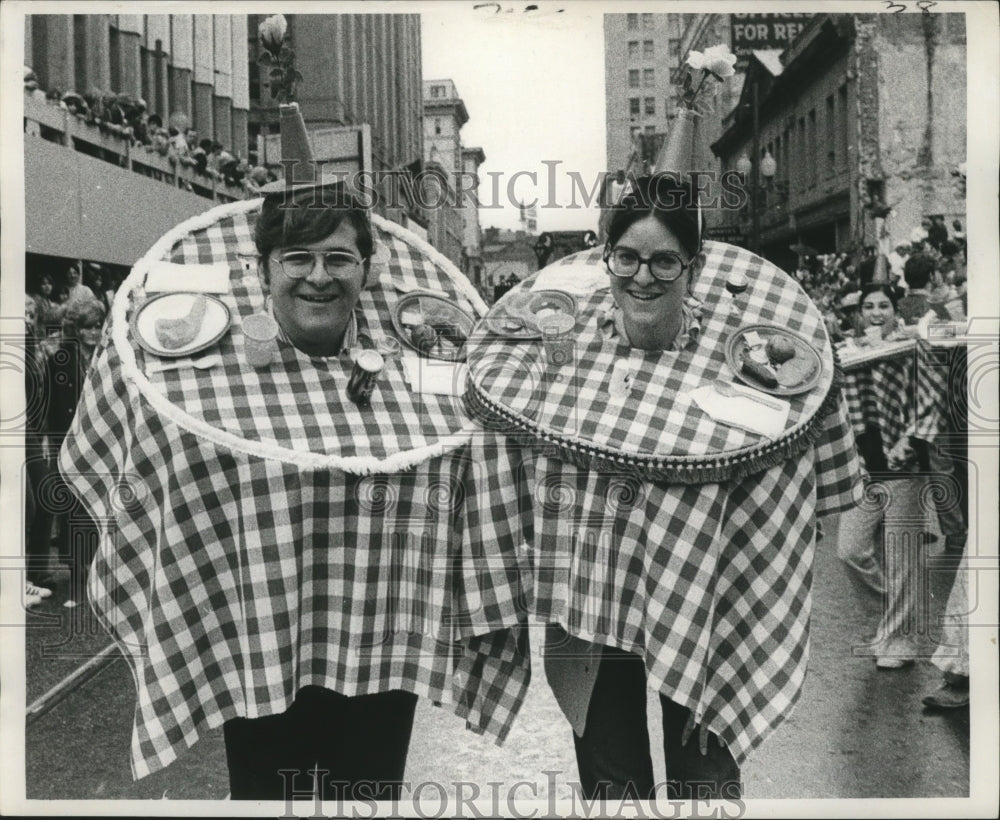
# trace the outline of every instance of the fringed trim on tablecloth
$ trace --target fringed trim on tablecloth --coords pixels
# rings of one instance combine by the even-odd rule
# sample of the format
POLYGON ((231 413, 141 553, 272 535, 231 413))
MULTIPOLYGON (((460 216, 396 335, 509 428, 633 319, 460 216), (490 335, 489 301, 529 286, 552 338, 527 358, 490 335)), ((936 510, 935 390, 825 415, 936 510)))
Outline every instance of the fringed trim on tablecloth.
MULTIPOLYGON (((218 206, 183 222, 167 233, 137 262, 117 293, 112 305, 112 339, 121 359, 123 377, 164 419, 216 446, 234 453, 291 464, 303 470, 321 470, 334 469, 357 475, 400 472, 459 448, 470 442, 475 425, 468 421, 460 430, 426 446, 396 453, 383 458, 355 456, 349 457, 321 454, 248 440, 212 426, 181 410, 158 391, 138 368, 135 352, 129 342, 127 314, 131 292, 143 285, 151 264, 164 259, 174 246, 193 232, 210 227, 223 219, 259 210, 263 199, 252 199, 218 206)), ((467 279, 453 263, 411 232, 372 213, 373 226, 411 245, 446 273, 460 290, 477 308, 485 312, 486 305, 467 279)))
POLYGON ((778 440, 727 455, 715 457, 651 456, 610 451, 596 445, 565 438, 544 430, 501 406, 482 393, 470 377, 464 399, 467 412, 487 429, 505 434, 523 446, 530 446, 543 455, 565 460, 583 469, 616 474, 626 473, 644 481, 678 484, 702 484, 738 480, 762 472, 810 449, 823 436, 826 417, 837 410, 844 376, 834 350, 834 368, 830 386, 822 403, 812 417, 778 440))

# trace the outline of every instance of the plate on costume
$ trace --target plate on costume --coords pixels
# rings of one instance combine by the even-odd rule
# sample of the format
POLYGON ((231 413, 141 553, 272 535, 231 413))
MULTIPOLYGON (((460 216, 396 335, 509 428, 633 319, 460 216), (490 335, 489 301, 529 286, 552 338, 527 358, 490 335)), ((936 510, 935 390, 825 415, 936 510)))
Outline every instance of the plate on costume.
POLYGON ((553 290, 532 291, 516 290, 503 297, 498 301, 485 320, 486 327, 492 334, 509 339, 532 340, 541 339, 542 335, 538 325, 538 320, 559 312, 572 316, 576 315, 576 301, 571 295, 561 291, 553 290))
POLYGON ((725 351, 727 363, 738 379, 749 386, 776 396, 794 396, 810 391, 819 384, 822 376, 822 360, 818 351, 804 338, 779 326, 763 324, 756 324, 742 327, 728 338, 725 351), (778 381, 777 386, 768 384, 742 369, 745 358, 752 360, 754 356, 765 361, 756 361, 778 381), (794 356, 782 363, 767 354, 767 344, 773 341, 794 351, 794 356))
POLYGON ((132 331, 140 347, 150 353, 163 358, 177 358, 187 356, 215 345, 228 331, 231 325, 231 315, 229 307, 215 296, 200 293, 172 292, 152 297, 141 304, 134 315, 131 324, 132 331), (188 315, 196 298, 205 297, 206 306, 200 327, 191 342, 177 348, 166 348, 158 337, 156 329, 157 319, 179 319, 188 315))
POLYGON ((464 345, 476 322, 472 315, 447 298, 431 291, 411 291, 400 298, 392 312, 393 325, 403 342, 423 356, 446 361, 463 361, 465 357, 464 345))

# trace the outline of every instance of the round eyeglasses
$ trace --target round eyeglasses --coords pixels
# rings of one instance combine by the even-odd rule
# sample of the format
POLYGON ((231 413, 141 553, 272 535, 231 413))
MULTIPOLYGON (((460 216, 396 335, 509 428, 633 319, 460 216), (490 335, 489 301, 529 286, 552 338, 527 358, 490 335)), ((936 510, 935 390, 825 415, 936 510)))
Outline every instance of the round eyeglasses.
POLYGON ((321 259, 326 273, 333 278, 345 276, 354 270, 363 261, 350 253, 343 251, 316 252, 303 250, 291 250, 280 253, 275 257, 285 275, 293 279, 302 279, 308 277, 314 269, 317 260, 321 259))
POLYGON ((638 272, 642 264, 646 264, 652 276, 658 280, 668 282, 678 279, 692 263, 683 261, 682 257, 676 253, 669 251, 656 252, 649 257, 642 257, 634 250, 624 246, 606 250, 604 257, 609 273, 618 278, 627 279, 634 277, 638 272))

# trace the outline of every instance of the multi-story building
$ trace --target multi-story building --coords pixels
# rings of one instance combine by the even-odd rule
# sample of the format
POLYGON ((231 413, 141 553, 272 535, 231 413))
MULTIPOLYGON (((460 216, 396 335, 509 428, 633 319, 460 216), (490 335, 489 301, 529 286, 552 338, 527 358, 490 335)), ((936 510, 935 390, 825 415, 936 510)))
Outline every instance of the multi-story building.
POLYGON ((509 281, 520 281, 538 269, 538 258, 534 249, 536 239, 523 231, 502 230, 494 227, 489 227, 484 230, 483 243, 483 255, 485 278, 479 291, 488 301, 492 301, 495 287, 509 281))
MULTIPOLYGON (((85 260, 126 270, 174 225, 219 203, 243 197, 243 191, 187 169, 111 130, 77 116, 43 94, 23 94, 26 237, 26 279, 30 288, 44 272, 60 281, 70 263, 85 260)), ((228 15, 29 15, 25 16, 25 64, 34 70, 42 91, 117 94, 145 101, 147 112, 175 122, 186 120, 204 137, 215 138, 235 154, 246 156, 248 97, 246 17, 228 15)))
POLYGON ((671 76, 682 60, 680 15, 642 13, 604 14, 607 170, 628 169, 630 159, 640 143, 640 136, 663 135, 676 108, 679 88, 671 82, 671 76))
MULTIPOLYGON (((724 132, 712 147, 725 169, 734 169, 743 155, 757 163, 768 153, 775 159, 776 174, 761 198, 758 215, 762 253, 782 265, 792 265, 796 259, 788 247, 802 243, 821 253, 855 250, 882 242, 885 248, 906 240, 924 216, 944 215, 947 224, 966 215, 964 195, 951 179, 966 156, 966 38, 964 14, 929 15, 817 15, 778 57, 772 52, 756 52, 750 57, 741 100, 724 124, 724 132), (876 237, 875 205, 882 203, 893 208, 886 224, 888 237, 876 237), (753 153, 753 86, 757 86, 757 153, 753 153)), ((727 214, 731 224, 747 226, 748 211, 727 214)))
POLYGON ((466 273, 470 273, 470 258, 466 249, 470 247, 478 254, 478 244, 469 234, 474 230, 478 232, 478 212, 467 192, 470 186, 462 181, 468 163, 473 166, 473 174, 485 157, 481 149, 474 149, 467 157, 461 141, 461 129, 470 117, 453 81, 449 79, 424 81, 424 160, 426 170, 437 175, 436 189, 441 194, 426 198, 426 202, 435 206, 428 209, 428 238, 431 243, 466 273))
MULTIPOLYGON (((288 40, 295 52, 295 66, 304 75, 295 92, 306 126, 311 130, 327 127, 369 126, 372 171, 399 170, 422 159, 423 141, 421 35, 419 14, 292 14, 286 15, 288 40)), ((249 15, 248 52, 250 59, 250 134, 253 142, 258 134, 278 134, 278 103, 270 96, 268 69, 255 64, 260 49, 256 30, 267 15, 249 15)))
MULTIPOLYGON (((463 219, 463 250, 466 267, 465 272, 477 288, 483 285, 485 269, 482 257, 482 232, 479 217, 478 205, 473 197, 462 195, 460 202, 463 219)), ((469 180, 474 176, 478 179, 478 169, 485 160, 485 153, 481 147, 462 148, 463 171, 469 180)), ((467 185, 466 190, 472 187, 467 185)))

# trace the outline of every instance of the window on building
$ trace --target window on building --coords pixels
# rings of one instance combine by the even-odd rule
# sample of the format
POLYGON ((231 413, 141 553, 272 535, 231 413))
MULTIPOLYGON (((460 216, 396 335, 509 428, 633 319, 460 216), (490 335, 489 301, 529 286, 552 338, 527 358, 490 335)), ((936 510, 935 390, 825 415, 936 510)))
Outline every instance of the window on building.
POLYGON ((634 117, 639 116, 640 112, 640 100, 637 96, 629 99, 630 115, 634 117))
POLYGON ((440 118, 434 118, 434 129, 435 135, 441 135, 442 131, 442 126, 440 118))
POLYGON ((809 165, 809 177, 811 186, 816 184, 818 177, 818 166, 819 162, 818 151, 819 147, 817 141, 817 118, 815 109, 810 109, 808 116, 808 152, 807 161, 809 165))
POLYGON ((652 59, 654 56, 654 44, 653 40, 643 40, 643 57, 647 59, 652 59))
POLYGON ((634 40, 628 42, 628 57, 630 60, 634 60, 638 59, 639 55, 639 41, 634 40))
POLYGON ((646 116, 655 116, 655 97, 645 97, 644 101, 645 113, 646 116))
POLYGON ((680 57, 680 41, 677 39, 670 39, 668 42, 668 57, 671 64, 679 63, 680 57))
POLYGON ((645 133, 651 135, 656 133, 656 126, 651 124, 645 126, 645 133))
POLYGON ((653 27, 653 15, 650 13, 642 13, 642 28, 649 29, 653 27))
POLYGON ((834 94, 826 96, 825 144, 827 149, 826 156, 826 175, 831 177, 834 173, 836 164, 836 124, 835 119, 836 115, 834 94))
POLYGON ((639 69, 630 69, 628 72, 628 88, 639 88, 639 69))
POLYGON ((847 94, 847 86, 845 82, 838 90, 838 101, 837 110, 838 116, 837 131, 838 156, 840 168, 846 168, 847 164, 848 146, 849 142, 848 137, 848 117, 847 94))
POLYGON ((632 13, 627 14, 627 28, 630 30, 634 30, 638 28, 638 14, 632 13))
POLYGON ((643 69, 643 86, 647 88, 655 87, 654 69, 650 68, 643 69))

